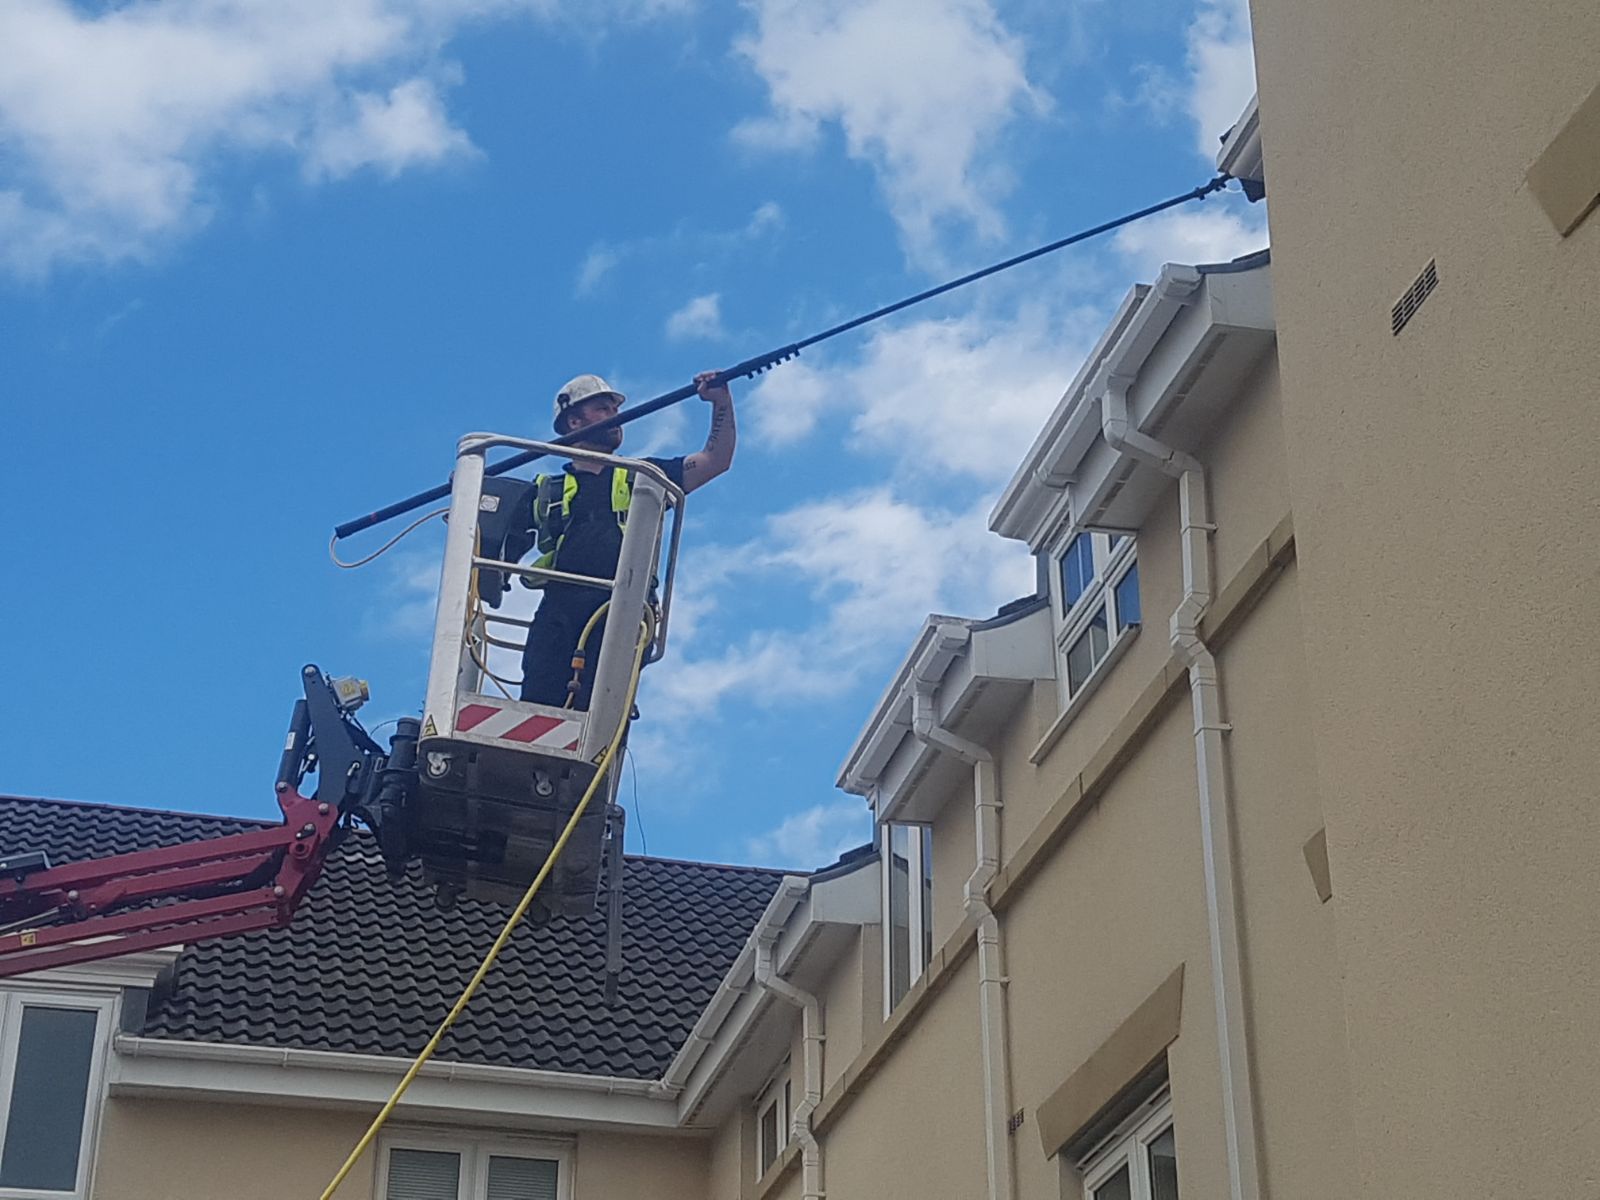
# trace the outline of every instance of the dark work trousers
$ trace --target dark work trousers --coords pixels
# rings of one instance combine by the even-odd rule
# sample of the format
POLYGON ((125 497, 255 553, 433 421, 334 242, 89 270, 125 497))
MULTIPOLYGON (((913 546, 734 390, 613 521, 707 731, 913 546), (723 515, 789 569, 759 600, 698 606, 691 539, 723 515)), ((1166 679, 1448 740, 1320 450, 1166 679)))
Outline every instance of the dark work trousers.
MULTIPOLYGON (((568 586, 548 589, 532 621, 523 657, 523 679, 521 699, 557 707, 565 705, 572 672, 571 660, 584 625, 599 607, 608 600, 608 593, 599 589, 568 586)), ((603 617, 591 632, 585 646, 585 663, 575 707, 584 710, 588 709, 606 623, 603 617)))

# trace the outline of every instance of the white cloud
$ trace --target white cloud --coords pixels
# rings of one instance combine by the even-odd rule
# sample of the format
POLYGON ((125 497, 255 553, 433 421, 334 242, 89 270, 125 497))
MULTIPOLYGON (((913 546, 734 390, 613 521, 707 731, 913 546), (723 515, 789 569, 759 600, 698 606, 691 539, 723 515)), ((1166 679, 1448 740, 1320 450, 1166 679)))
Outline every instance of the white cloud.
POLYGON ((689 629, 674 625, 675 669, 648 683, 651 698, 680 722, 702 717, 733 699, 769 708, 845 693, 900 648, 929 611, 981 613, 1032 589, 1031 559, 1015 545, 994 537, 986 530, 987 493, 969 508, 946 509, 912 503, 883 486, 809 502, 769 517, 762 535, 743 545, 705 548, 684 564, 676 603, 689 608, 689 629), (740 641, 723 643, 715 652, 696 656, 692 632, 720 607, 724 595, 804 592, 814 618, 792 629, 760 624, 740 641))
POLYGON ((680 226, 665 234, 618 242, 598 241, 591 246, 578 270, 575 291, 581 297, 591 295, 626 260, 668 253, 680 258, 692 256, 703 261, 721 258, 733 253, 746 251, 752 243, 782 230, 786 222, 784 211, 777 202, 768 200, 758 205, 744 224, 730 229, 696 230, 680 226))
POLYGON ((735 139, 749 146, 784 151, 815 142, 825 122, 839 124, 849 155, 872 165, 911 252, 927 255, 942 221, 966 221, 984 236, 998 236, 1004 227, 995 202, 1005 190, 1005 175, 986 154, 1007 124, 1020 113, 1044 111, 1048 101, 1027 79, 1022 41, 1003 26, 988 0, 751 0, 758 27, 735 46, 768 86, 771 112, 735 126, 735 139))
POLYGON ((1187 35, 1187 59, 1190 81, 1186 107, 1195 124, 1199 152, 1209 160, 1214 160, 1220 145, 1219 139, 1233 126, 1255 89, 1254 65, 1248 0, 1202 0, 1187 35))
POLYGON ((787 817, 771 831, 747 839, 746 849, 751 861, 760 864, 811 870, 828 865, 846 851, 871 841, 871 828, 865 805, 858 799, 821 803, 787 817))
POLYGON ((602 241, 591 247, 579 269, 576 287, 577 294, 581 296, 593 293, 604 279, 619 265, 623 258, 623 251, 602 241))
POLYGON ((313 178, 341 178, 368 166, 391 178, 408 167, 435 164, 454 156, 476 153, 466 134, 450 125, 436 88, 427 79, 415 78, 395 86, 386 96, 366 92, 353 97, 349 117, 340 123, 330 123, 316 130, 307 151, 306 173, 313 178))
POLYGON ((1203 202, 1209 207, 1169 211, 1122 229, 1115 237, 1114 245, 1142 279, 1153 279, 1165 262, 1200 264, 1226 262, 1242 254, 1265 248, 1268 239, 1264 213, 1258 208, 1222 207, 1227 202, 1214 199, 1203 202))
MULTIPOLYGON (((387 176, 462 158, 472 147, 466 133, 451 122, 439 95, 441 49, 465 22, 517 15, 564 22, 564 0, 136 0, 83 7, 68 0, 3 0, 0 4, 0 178, 0 268, 37 277, 61 262, 136 260, 205 223, 222 203, 217 184, 231 159, 279 155, 298 161, 309 179, 332 179, 369 167, 387 176)), ((592 33, 599 22, 647 20, 683 11, 687 0, 610 0, 573 12, 570 24, 592 33)))
POLYGON ((715 292, 695 297, 669 316, 665 324, 665 335, 673 340, 717 340, 726 336, 722 326, 720 310, 720 295, 715 292))
POLYGON ((0 238, 12 269, 42 271, 61 259, 138 257, 161 239, 204 222, 214 203, 207 175, 221 153, 305 152, 329 174, 369 162, 389 170, 434 160, 465 145, 465 135, 447 125, 430 85, 401 64, 436 47, 441 30, 485 4, 442 4, 437 0, 355 0, 342 4, 297 0, 262 5, 244 0, 140 0, 88 13, 62 0, 10 0, 0 7, 0 135, 9 145, 0 210, 0 238), (375 71, 395 71, 402 79, 386 96, 356 90, 351 79, 375 71))
POLYGON ((802 360, 761 379, 748 406, 754 437, 776 447, 791 444, 810 434, 825 412, 849 412, 855 450, 887 458, 897 472, 914 475, 954 474, 999 483, 1009 476, 1067 383, 1088 345, 1099 314, 1086 310, 1058 318, 1040 304, 1026 304, 1002 316, 975 313, 878 329, 851 364, 818 366, 802 360))
POLYGON ((366 622, 368 633, 423 645, 432 636, 440 577, 443 538, 436 530, 426 535, 420 529, 418 540, 428 546, 415 545, 390 552, 383 560, 383 581, 379 586, 376 604, 368 612, 366 622))

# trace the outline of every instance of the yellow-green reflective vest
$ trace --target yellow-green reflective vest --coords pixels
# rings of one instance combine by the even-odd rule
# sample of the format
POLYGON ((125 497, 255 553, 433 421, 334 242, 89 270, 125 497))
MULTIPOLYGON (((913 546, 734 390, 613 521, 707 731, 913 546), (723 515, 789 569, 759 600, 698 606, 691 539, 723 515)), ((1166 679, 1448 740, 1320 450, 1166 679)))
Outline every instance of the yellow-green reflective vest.
MULTIPOLYGON (((557 475, 536 475, 533 514, 540 555, 533 565, 545 568, 552 568, 571 521, 571 506, 578 490, 578 479, 572 471, 564 471, 557 475)), ((631 476, 623 467, 613 467, 611 484, 611 507, 620 528, 625 528, 627 514, 631 501, 631 476)))

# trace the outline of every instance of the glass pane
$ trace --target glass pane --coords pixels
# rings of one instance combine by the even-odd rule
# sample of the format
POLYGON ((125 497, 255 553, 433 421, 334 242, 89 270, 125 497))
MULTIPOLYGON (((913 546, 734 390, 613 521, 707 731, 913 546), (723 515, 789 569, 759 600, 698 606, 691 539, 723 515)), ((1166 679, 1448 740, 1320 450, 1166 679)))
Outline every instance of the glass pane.
POLYGON ((1132 1200, 1132 1189, 1129 1166, 1124 1165, 1111 1177, 1096 1188, 1093 1193, 1094 1200, 1132 1200))
POLYGON ((388 1175, 385 1200, 457 1200, 459 1192, 460 1156, 453 1152, 397 1148, 390 1149, 388 1175))
POLYGON ((1138 570, 1136 562, 1119 581, 1114 589, 1118 624, 1118 631, 1141 624, 1141 615, 1138 584, 1138 570))
POLYGON ((1105 656, 1109 645, 1105 609, 1103 605, 1095 614, 1088 626, 1079 636, 1068 650, 1067 662, 1069 693, 1076 693, 1091 675, 1094 669, 1105 656))
POLYGON ((0 1187, 72 1191, 76 1186, 97 1022, 97 1011, 25 1005, 21 1021, 13 1085, 0 1164, 0 1187))
POLYGON ((1094 578, 1093 548, 1091 535, 1084 533, 1075 537, 1068 547, 1061 560, 1063 596, 1065 609, 1069 610, 1082 596, 1094 578))
POLYGON ((550 1160, 491 1155, 489 1161, 485 1200, 557 1200, 558 1163, 550 1160))
POLYGON ((921 918, 922 936, 921 957, 918 974, 931 961, 933 946, 932 874, 933 855, 931 827, 925 826, 920 829, 921 845, 921 918))
POLYGON ((889 918, 887 930, 890 971, 890 1004, 891 1008, 903 998, 910 986, 910 945, 909 828, 904 826, 891 826, 887 835, 889 847, 888 863, 889 877, 889 918))
POLYGON ((1148 1145, 1147 1152, 1151 1182, 1152 1200, 1179 1200, 1175 1139, 1173 1131, 1170 1127, 1148 1145))
POLYGON ((759 1174, 763 1176, 776 1160, 780 1149, 778 1138, 780 1122, 777 1103, 775 1099, 761 1113, 759 1125, 759 1174))

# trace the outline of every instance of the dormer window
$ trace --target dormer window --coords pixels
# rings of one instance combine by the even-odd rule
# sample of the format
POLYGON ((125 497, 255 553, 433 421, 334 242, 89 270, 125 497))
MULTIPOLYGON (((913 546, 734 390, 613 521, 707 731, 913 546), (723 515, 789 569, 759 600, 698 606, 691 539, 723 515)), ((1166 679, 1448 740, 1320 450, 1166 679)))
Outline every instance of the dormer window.
POLYGON ((1058 626, 1057 649, 1062 668, 1063 704, 1070 704, 1110 660, 1113 650, 1141 623, 1135 543, 1133 537, 1085 531, 1074 534, 1057 556, 1056 581, 1058 626))

